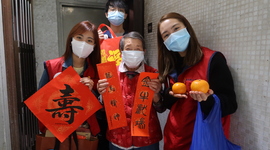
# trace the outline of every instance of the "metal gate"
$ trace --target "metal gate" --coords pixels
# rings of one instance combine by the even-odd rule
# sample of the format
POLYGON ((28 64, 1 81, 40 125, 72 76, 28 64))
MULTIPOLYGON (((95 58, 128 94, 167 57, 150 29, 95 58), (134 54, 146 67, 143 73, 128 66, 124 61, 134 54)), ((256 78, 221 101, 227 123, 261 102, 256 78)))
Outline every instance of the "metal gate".
POLYGON ((38 132, 37 119, 30 111, 23 102, 28 98, 34 93, 35 93, 37 89, 36 82, 35 54, 34 47, 33 24, 32 11, 32 0, 12 0, 13 12, 13 31, 14 35, 15 50, 17 50, 19 66, 19 70, 20 74, 18 77, 20 82, 20 95, 18 99, 18 116, 19 128, 20 146, 20 150, 35 150, 35 136, 38 132))

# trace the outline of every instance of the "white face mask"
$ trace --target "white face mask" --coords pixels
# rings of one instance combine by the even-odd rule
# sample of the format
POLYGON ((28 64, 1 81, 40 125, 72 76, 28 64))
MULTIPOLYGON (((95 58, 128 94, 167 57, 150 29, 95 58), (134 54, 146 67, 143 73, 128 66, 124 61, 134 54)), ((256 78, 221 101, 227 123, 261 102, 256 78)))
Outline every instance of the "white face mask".
POLYGON ((126 51, 122 51, 122 60, 124 63, 125 64, 130 68, 135 68, 139 66, 140 64, 144 59, 144 51, 133 50, 130 50, 126 51))
POLYGON ((74 54, 80 58, 85 58, 89 56, 92 52, 94 48, 94 45, 91 45, 87 43, 84 41, 78 41, 73 38, 71 43, 72 45, 72 49, 74 54))

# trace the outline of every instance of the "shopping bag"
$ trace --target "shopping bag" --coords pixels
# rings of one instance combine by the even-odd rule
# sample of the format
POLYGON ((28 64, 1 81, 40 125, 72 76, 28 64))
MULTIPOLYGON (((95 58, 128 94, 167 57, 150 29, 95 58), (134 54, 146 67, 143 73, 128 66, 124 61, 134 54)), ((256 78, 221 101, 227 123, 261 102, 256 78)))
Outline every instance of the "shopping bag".
MULTIPOLYGON (((45 150, 54 149, 55 144, 56 140, 56 138, 54 137, 45 137, 44 135, 38 134, 40 135, 36 135, 36 150, 45 150)), ((91 138, 91 140, 82 139, 78 139, 78 150, 97 150, 98 144, 98 139, 96 138, 91 138)), ((63 141, 60 145, 60 150, 77 150, 76 147, 76 145, 73 139, 71 139, 67 138, 67 139, 63 141), (70 144, 71 142, 71 146, 70 144)))
POLYGON ((198 106, 196 118, 193 135, 192 139, 192 143, 190 149, 191 150, 241 150, 241 147, 230 142, 225 136, 222 128, 221 117, 220 99, 214 94, 213 96, 215 100, 215 103, 210 113, 206 116, 202 113, 200 104, 198 102, 198 106))
POLYGON ((111 28, 105 24, 100 24, 98 28, 98 30, 104 27, 106 27, 110 32, 113 38, 103 39, 100 40, 101 59, 101 63, 114 61, 116 62, 116 66, 120 66, 119 65, 121 61, 121 53, 119 47, 119 43, 122 36, 117 37, 111 28))

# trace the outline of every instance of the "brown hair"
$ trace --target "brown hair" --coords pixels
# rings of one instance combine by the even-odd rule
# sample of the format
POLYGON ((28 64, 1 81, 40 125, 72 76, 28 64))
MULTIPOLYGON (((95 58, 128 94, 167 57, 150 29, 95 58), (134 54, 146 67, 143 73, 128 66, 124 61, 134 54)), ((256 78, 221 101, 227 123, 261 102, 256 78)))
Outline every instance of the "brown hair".
POLYGON ((177 66, 176 67, 177 56, 179 55, 178 52, 169 51, 164 44, 163 41, 160 31, 160 24, 164 21, 168 19, 176 19, 183 23, 185 26, 187 30, 190 35, 190 39, 189 44, 186 50, 186 55, 183 62, 182 66, 189 66, 193 65, 199 61, 201 59, 202 55, 201 47, 198 41, 195 33, 192 27, 188 21, 184 16, 174 12, 171 12, 161 17, 158 24, 157 30, 158 50, 158 61, 159 77, 161 82, 164 82, 168 74, 172 72, 177 66))
POLYGON ((75 35, 82 34, 87 31, 92 31, 94 36, 95 42, 94 50, 93 51, 88 57, 88 58, 90 61, 90 62, 96 71, 96 64, 100 63, 101 62, 100 49, 99 38, 96 26, 92 23, 88 21, 82 21, 74 26, 71 30, 67 38, 66 43, 66 50, 64 54, 63 53, 64 60, 67 60, 71 56, 73 52, 72 53, 72 48, 71 43, 72 39, 75 35))

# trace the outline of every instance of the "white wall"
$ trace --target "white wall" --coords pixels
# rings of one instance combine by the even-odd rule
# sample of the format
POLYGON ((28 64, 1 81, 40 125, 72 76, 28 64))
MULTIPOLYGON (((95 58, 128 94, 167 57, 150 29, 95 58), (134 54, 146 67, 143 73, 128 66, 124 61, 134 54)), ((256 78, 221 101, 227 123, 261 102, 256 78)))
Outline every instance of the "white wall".
POLYGON ((2 4, 0 1, 0 134, 0 149, 3 150, 11 150, 10 132, 9 123, 8 103, 7 91, 6 74, 5 60, 4 45, 3 26, 2 21, 3 23, 2 12, 2 4))
MULTIPOLYGON (((231 132, 231 136, 230 140, 235 143, 242 146, 242 150, 270 150, 270 105, 269 101, 270 97, 270 83, 269 79, 270 71, 270 65, 269 61, 270 57, 270 2, 266 0, 187 0, 145 0, 145 35, 150 65, 157 68, 157 41, 156 36, 157 24, 161 16, 170 12, 177 12, 182 14, 189 20, 195 31, 199 40, 202 45, 222 52, 226 57, 234 79, 238 103, 239 107, 236 113, 232 115, 231 132), (147 24, 153 22, 153 33, 147 33, 147 24)), ((160 117, 163 125, 167 116, 165 114, 160 117)))

